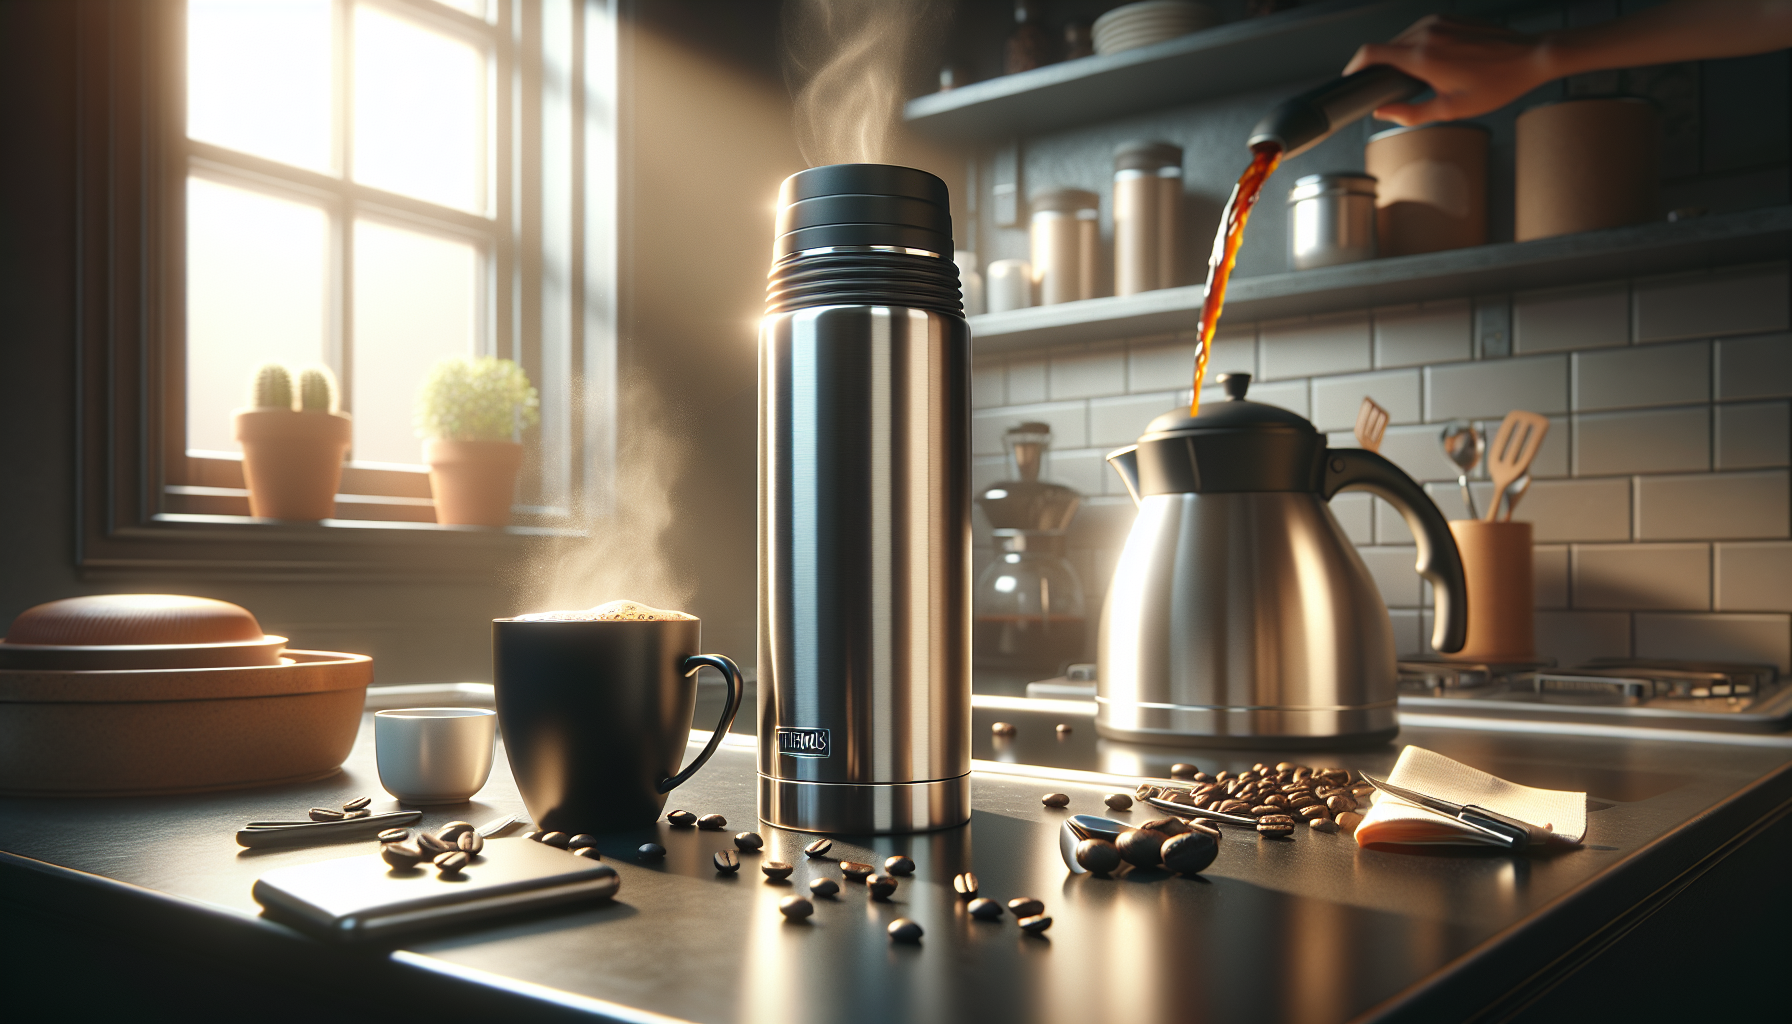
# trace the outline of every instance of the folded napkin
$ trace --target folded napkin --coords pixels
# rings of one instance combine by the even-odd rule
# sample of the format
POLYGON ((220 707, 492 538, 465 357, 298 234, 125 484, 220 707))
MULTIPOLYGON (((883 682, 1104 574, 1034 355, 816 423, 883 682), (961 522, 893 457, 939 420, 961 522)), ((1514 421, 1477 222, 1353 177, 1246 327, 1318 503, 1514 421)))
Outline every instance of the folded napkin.
MULTIPOLYGON (((1548 826, 1558 839, 1579 844, 1586 832, 1586 793, 1537 789, 1512 783, 1423 748, 1407 745, 1387 780, 1393 784, 1455 803, 1472 804, 1539 826, 1548 826)), ((1359 846, 1375 844, 1503 844, 1468 827, 1455 818, 1377 790, 1372 807, 1354 832, 1359 846)))

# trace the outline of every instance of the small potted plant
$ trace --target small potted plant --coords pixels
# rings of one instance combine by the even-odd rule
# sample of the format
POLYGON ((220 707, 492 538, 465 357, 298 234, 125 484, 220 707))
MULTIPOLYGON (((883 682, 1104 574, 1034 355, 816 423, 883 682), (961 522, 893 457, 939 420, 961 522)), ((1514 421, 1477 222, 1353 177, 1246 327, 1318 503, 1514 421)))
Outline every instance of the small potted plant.
POLYGON ((352 442, 352 424, 349 415, 339 411, 336 379, 326 366, 309 366, 300 371, 296 396, 291 372, 286 366, 270 363, 258 369, 252 383, 251 406, 234 413, 235 433, 243 452, 243 471, 252 515, 261 518, 314 521, 332 517, 344 460, 352 442))
POLYGON ((522 432, 539 421, 539 395, 520 366, 513 361, 488 357, 450 357, 436 364, 418 392, 415 420, 418 435, 423 438, 438 523, 501 527, 509 525, 517 476, 523 459, 522 432))

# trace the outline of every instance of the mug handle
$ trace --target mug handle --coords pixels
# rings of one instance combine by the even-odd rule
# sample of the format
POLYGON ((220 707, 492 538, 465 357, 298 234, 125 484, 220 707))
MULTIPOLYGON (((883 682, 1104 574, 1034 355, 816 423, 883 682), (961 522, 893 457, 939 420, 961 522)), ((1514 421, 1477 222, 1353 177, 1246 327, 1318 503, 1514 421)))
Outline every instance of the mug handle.
POLYGON ((729 695, 719 723, 704 749, 692 762, 672 777, 661 780, 658 786, 658 793, 665 794, 687 781, 709 760, 734 721, 744 697, 744 684, 738 668, 729 658, 720 655, 698 654, 686 658, 683 664, 683 675, 693 675, 703 667, 712 667, 723 673, 729 685, 729 695))

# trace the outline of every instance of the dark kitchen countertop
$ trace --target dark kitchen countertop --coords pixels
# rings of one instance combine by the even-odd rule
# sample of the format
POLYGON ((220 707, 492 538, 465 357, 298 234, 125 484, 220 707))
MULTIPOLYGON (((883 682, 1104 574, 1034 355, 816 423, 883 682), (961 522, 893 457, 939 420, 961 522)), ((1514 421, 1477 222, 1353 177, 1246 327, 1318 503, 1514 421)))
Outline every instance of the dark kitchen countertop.
MULTIPOLYGON (((288 965, 295 976, 425 993, 532 1014, 585 1012, 622 1020, 762 1021, 1233 1021, 1454 1020, 1518 1008, 1762 834, 1783 854, 1792 799, 1792 746, 1407 727, 1398 742, 1419 744, 1523 784, 1588 790, 1592 809, 1584 848, 1528 858, 1468 849, 1410 853, 1358 849, 1349 837, 1301 831, 1288 842, 1227 828, 1219 860, 1198 880, 1140 872, 1114 880, 1068 875, 1057 858, 1055 834, 1063 814, 1082 811, 1142 822, 1155 812, 1108 813, 1099 796, 1132 785, 1084 773, 1165 774, 1169 762, 1188 759, 1211 771, 1282 759, 1373 770, 1390 768, 1400 745, 1331 755, 1179 750, 1102 742, 1076 704, 983 701, 976 711, 975 813, 970 826, 924 836, 836 839, 831 861, 805 861, 800 849, 814 837, 758 826, 769 842, 734 878, 717 878, 708 860, 738 829, 755 827, 751 738, 737 735, 667 806, 727 815, 731 827, 717 834, 659 826, 605 841, 604 854, 623 876, 617 901, 355 951, 328 947, 261 916, 249 886, 266 869, 373 850, 372 840, 294 850, 242 851, 231 837, 239 823, 375 794, 375 811, 396 806, 378 786, 369 726, 341 774, 315 783, 227 793, 133 800, 0 800, 0 897, 41 911, 107 919, 126 934, 184 944, 207 956, 288 965), (850 887, 803 925, 784 924, 775 903, 842 859, 878 861, 899 850, 915 857, 918 871, 885 906, 850 887), (966 917, 950 892, 951 874, 969 868, 991 897, 1038 896, 1056 923, 1042 940, 966 917), (897 915, 920 920, 927 933, 919 947, 892 946, 882 927, 897 915), (756 864, 772 857, 796 863, 795 887, 765 884, 756 864), (641 866, 621 856, 652 835, 670 851, 663 865, 641 866), (1068 812, 1043 809, 1038 796, 1052 789, 1072 795, 1068 812), (1012 741, 990 737, 996 719, 1020 726, 1012 741), (1017 762, 1059 762, 1070 781, 1045 781, 1054 771, 1017 762)), ((476 803, 427 812, 423 824, 524 812, 502 757, 476 803)))

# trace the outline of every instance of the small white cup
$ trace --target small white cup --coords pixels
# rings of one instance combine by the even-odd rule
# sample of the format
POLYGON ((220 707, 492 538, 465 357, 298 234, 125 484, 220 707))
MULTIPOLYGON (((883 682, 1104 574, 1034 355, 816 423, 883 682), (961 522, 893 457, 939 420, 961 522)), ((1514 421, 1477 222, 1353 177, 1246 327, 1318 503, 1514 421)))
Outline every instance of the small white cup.
POLYGON ((378 711, 375 716, 376 758, 381 785, 402 803, 420 805, 458 803, 471 799, 487 783, 494 756, 497 717, 494 710, 473 708, 418 708, 378 711))
POLYGON ((1033 306, 1031 265, 1026 261, 1017 259, 995 260, 989 265, 985 290, 988 312, 993 313, 1004 312, 1033 306))

